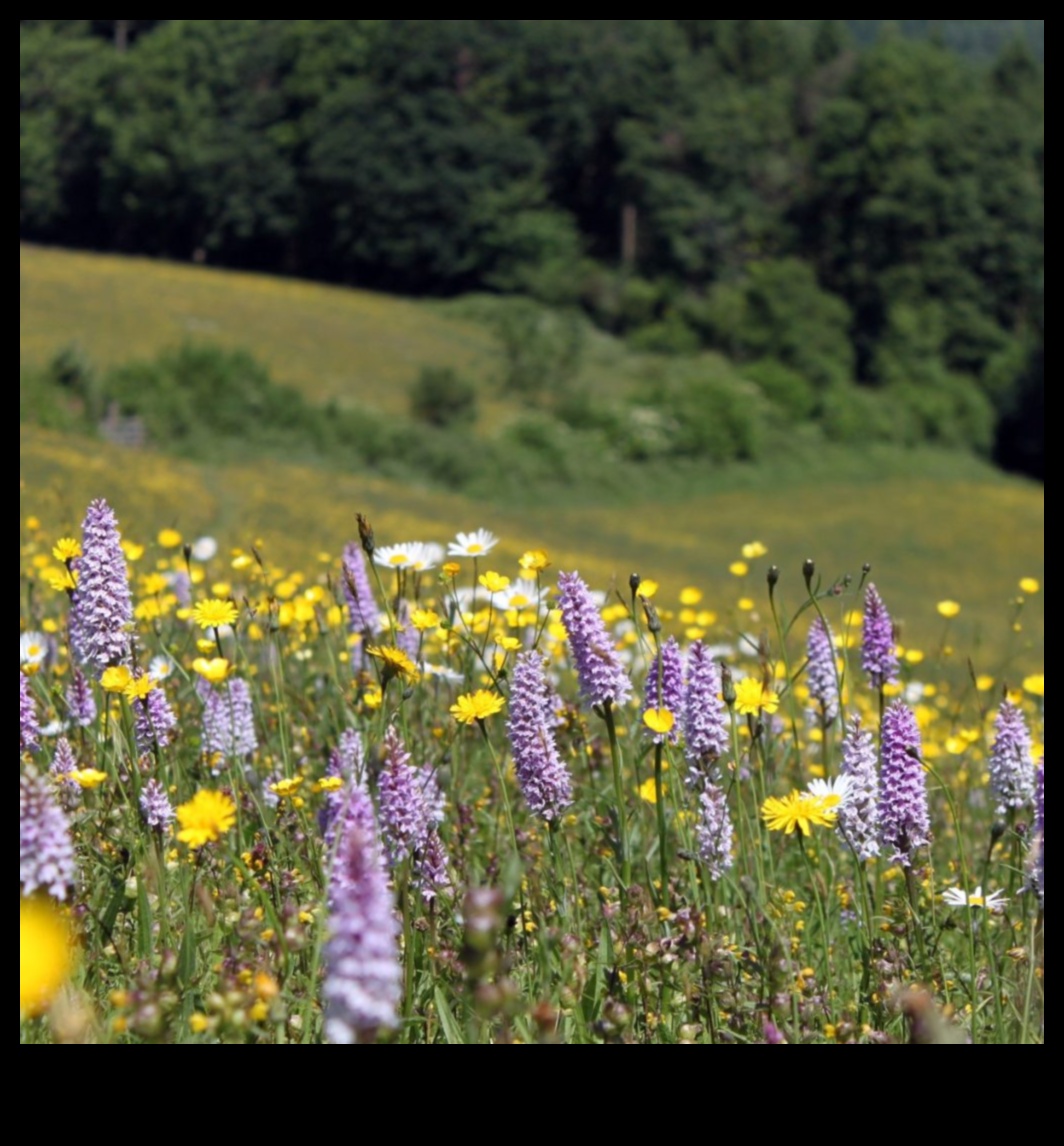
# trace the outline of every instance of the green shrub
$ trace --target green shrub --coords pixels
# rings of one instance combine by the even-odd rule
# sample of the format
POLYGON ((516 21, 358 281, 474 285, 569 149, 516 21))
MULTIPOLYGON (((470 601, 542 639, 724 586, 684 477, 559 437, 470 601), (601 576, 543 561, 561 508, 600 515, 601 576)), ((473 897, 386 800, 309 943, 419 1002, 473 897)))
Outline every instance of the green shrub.
POLYGON ((773 358, 763 358, 742 368, 743 376, 758 385, 765 396, 791 420, 798 422, 811 418, 817 411, 820 403, 816 390, 807 377, 773 358))
POLYGON ((410 411, 415 420, 434 427, 466 426, 474 424, 478 415, 478 399, 476 387, 470 380, 460 377, 452 368, 438 368, 426 367, 422 371, 410 394, 410 411))

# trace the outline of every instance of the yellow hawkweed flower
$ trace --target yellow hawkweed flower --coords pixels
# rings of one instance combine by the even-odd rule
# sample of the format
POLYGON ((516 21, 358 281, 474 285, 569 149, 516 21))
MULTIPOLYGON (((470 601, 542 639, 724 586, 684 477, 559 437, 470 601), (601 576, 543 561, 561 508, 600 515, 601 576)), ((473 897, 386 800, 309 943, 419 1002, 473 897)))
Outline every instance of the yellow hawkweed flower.
POLYGON ((92 769, 71 771, 66 778, 75 783, 84 790, 93 790, 101 786, 109 780, 106 773, 92 769))
POLYGON ((669 735, 675 726, 675 718, 673 713, 665 707, 656 709, 648 709, 643 717, 643 723, 650 731, 658 735, 669 735))
MULTIPOLYGON (((657 806, 657 786, 655 778, 651 777, 640 785, 638 792, 641 800, 653 806, 657 806)), ((667 786, 663 784, 661 789, 664 795, 667 791, 667 786)))
POLYGON ((1032 695, 1040 698, 1044 698, 1044 673, 1027 677, 1023 683, 1024 691, 1032 695))
POLYGON ((157 688, 157 682, 149 676, 143 676, 138 679, 132 681, 123 691, 123 695, 130 701, 141 700, 145 699, 149 694, 157 688))
POLYGON ((953 619, 959 616, 962 610, 961 605, 955 601, 948 600, 940 602, 937 606, 937 611, 940 616, 946 619, 953 619))
POLYGON ((656 596, 660 589, 659 583, 649 579, 647 580, 642 580, 637 590, 637 596, 644 600, 651 600, 656 596))
POLYGON ((1040 583, 1037 579, 1031 578, 1025 578, 1020 581, 1019 586, 1020 590, 1027 595, 1032 596, 1038 594, 1041 588, 1040 583))
POLYGON ((542 572, 550 566, 550 561, 546 552, 539 550, 529 550, 520 559, 519 564, 521 569, 527 573, 537 573, 542 572))
POLYGON ((175 530, 171 529, 165 529, 158 534, 157 541, 160 546, 165 549, 176 549, 182 545, 183 539, 181 534, 175 530))
POLYGON ((235 624, 239 615, 238 609, 231 600, 210 599, 197 604, 193 611, 193 619, 202 630, 217 629, 235 624))
POLYGON ((411 659, 401 650, 393 647, 384 646, 367 648, 368 655, 381 662, 382 672, 382 678, 385 683, 396 677, 406 680, 415 681, 419 675, 417 667, 411 659))
POLYGON ((101 678, 101 686, 107 693, 124 694, 133 682, 133 677, 129 668, 122 666, 106 669, 101 678))
POLYGON ((818 797, 810 794, 794 791, 787 797, 782 799, 774 797, 766 800, 761 810, 762 817, 770 831, 793 835, 797 829, 804 836, 811 836, 813 827, 834 828, 836 821, 836 811, 832 808, 839 802, 831 797, 818 797))
POLYGON ((230 798, 222 793, 204 790, 197 793, 191 801, 179 807, 176 812, 180 829, 177 839, 194 851, 216 841, 233 828, 236 822, 236 806, 230 798))
POLYGON ((749 573, 749 566, 744 562, 735 562, 729 566, 729 572, 734 576, 740 578, 747 576, 749 573))
POLYGON ((758 559, 767 556, 768 550, 766 546, 758 540, 754 542, 744 545, 741 550, 743 558, 749 561, 758 559))
POLYGON ((69 538, 65 538, 58 541, 52 551, 53 556, 58 562, 65 563, 82 557, 82 549, 81 545, 77 540, 69 538))
POLYGON ((221 658, 206 659, 201 657, 196 659, 193 663, 193 671, 212 684, 220 684, 226 680, 230 670, 230 665, 227 659, 221 658))
POLYGON ((779 698, 776 693, 764 687, 760 681, 748 677, 736 684, 736 710, 740 715, 756 716, 761 710, 770 715, 776 714, 780 706, 779 698))
POLYGON ((450 712, 459 724, 473 725, 501 712, 505 706, 505 699, 497 694, 486 690, 481 690, 473 694, 468 694, 458 698, 456 704, 451 707, 450 712))
POLYGON ((42 899, 20 899, 20 1019, 42 1015, 49 1007, 70 974, 73 961, 71 938, 66 922, 49 901, 42 899))
POLYGON ((679 599, 681 604, 687 608, 694 608, 702 602, 704 595, 702 591, 695 587, 687 587, 681 590, 679 599))
POLYGON ((511 583, 510 578, 503 576, 498 573, 493 571, 489 571, 478 578, 479 584, 489 593, 494 595, 503 592, 508 589, 511 583))
POLYGON ((46 579, 50 587, 57 592, 70 592, 77 588, 78 575, 76 571, 70 571, 65 567, 61 569, 55 569, 49 572, 46 579))
POLYGON ((410 616, 410 622, 417 631, 422 632, 428 631, 439 627, 440 623, 440 618, 437 613, 431 610, 417 609, 412 612, 410 616))

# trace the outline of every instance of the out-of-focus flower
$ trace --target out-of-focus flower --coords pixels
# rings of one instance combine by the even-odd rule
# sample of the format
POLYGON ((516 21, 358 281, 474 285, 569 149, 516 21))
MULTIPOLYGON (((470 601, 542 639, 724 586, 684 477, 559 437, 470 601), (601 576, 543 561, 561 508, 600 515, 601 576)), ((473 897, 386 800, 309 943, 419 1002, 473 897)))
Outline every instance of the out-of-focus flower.
POLYGON ((191 558, 200 563, 208 563, 216 557, 219 549, 217 541, 213 537, 206 536, 198 539, 191 545, 191 558))
POLYGON ((73 945, 67 922, 52 904, 38 898, 20 898, 20 1019, 37 1017, 47 1011, 70 975, 73 965, 73 945))
POLYGON ((943 900, 949 907, 960 908, 984 909, 996 914, 1001 913, 1008 899, 1004 891, 999 891, 992 893, 988 896, 984 896, 981 885, 970 895, 959 888, 948 889, 943 894, 943 900))
POLYGON ((73 596, 70 618, 71 644, 79 663, 94 674, 102 674, 106 669, 129 662, 132 647, 133 605, 116 517, 106 501, 98 500, 90 504, 83 523, 83 555, 76 561, 77 587, 73 596))
POLYGON ((898 683, 899 671, 893 622, 875 585, 868 585, 866 592, 864 618, 864 632, 862 662, 872 688, 879 689, 898 683))
POLYGON ((733 865, 734 831, 724 790, 714 784, 708 784, 699 799, 700 813, 697 833, 699 853, 714 882, 720 881, 733 865))
POLYGON ((219 840, 235 826, 237 809, 233 801, 223 793, 214 791, 200 790, 192 800, 177 809, 176 814, 180 829, 177 839, 194 851, 219 840))
POLYGON ((891 861, 907 868, 912 867, 916 851, 930 844, 930 817, 924 769, 922 762, 922 740, 918 722, 912 711, 901 701, 897 701, 888 709, 883 722, 880 821, 881 844, 888 853, 891 861))
POLYGON ((40 724, 36 706, 27 677, 20 671, 20 753, 33 752, 39 747, 40 739, 40 724))
POLYGON ((846 798, 839 810, 839 832, 862 861, 873 859, 880 855, 879 832, 879 814, 880 788, 878 770, 878 755, 872 735, 863 729, 860 717, 855 717, 849 724, 843 744, 843 774, 851 784, 846 798))
POLYGON ((712 768, 727 749, 728 737, 725 722, 726 711, 721 696, 722 687, 719 667, 701 641, 697 641, 689 648, 687 662, 687 678, 684 713, 685 755, 689 766, 688 781, 691 786, 696 786, 708 779, 712 768))
POLYGON ((528 652, 518 657, 515 664, 508 730, 518 780, 526 803, 533 814, 551 822, 557 820, 572 803, 572 781, 559 753, 554 733, 555 718, 549 710, 549 688, 540 653, 528 652))
POLYGON ((75 879, 75 862, 69 824, 66 816, 55 800, 50 781, 32 770, 20 776, 20 892, 28 898, 39 891, 63 901, 75 879))
POLYGON ((170 801, 166 790, 161 783, 154 779, 147 781, 142 790, 139 805, 143 819, 149 829, 163 835, 174 821, 176 815, 170 801))
POLYGON ((1022 710, 1006 700, 998 712, 995 723, 996 737, 990 753, 990 766, 991 788, 997 802, 997 812, 1003 816, 1011 809, 1020 809, 1029 805, 1034 797, 1035 785, 1035 769, 1032 754, 1032 739, 1022 710))
POLYGON ((48 655, 48 645, 47 640, 42 634, 34 632, 24 633, 20 638, 20 666, 31 671, 37 670, 44 662, 48 655))
POLYGON ((675 638, 669 638, 662 647, 659 654, 651 664, 647 674, 643 722, 656 744, 678 743, 680 731, 676 716, 684 711, 684 671, 682 654, 675 638))

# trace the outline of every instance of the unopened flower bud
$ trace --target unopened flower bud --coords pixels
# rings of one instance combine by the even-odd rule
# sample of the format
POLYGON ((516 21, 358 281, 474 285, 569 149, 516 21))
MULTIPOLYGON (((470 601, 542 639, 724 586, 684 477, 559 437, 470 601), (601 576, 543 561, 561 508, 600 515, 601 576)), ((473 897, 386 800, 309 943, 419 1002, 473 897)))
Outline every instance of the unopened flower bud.
POLYGON ((360 539, 363 550, 367 556, 372 557, 375 551, 375 538, 373 529, 367 518, 361 514, 357 514, 357 521, 360 539))
POLYGON ((812 593, 812 583, 816 573, 816 564, 814 560, 810 558, 805 561, 803 565, 803 575, 809 592, 812 593))

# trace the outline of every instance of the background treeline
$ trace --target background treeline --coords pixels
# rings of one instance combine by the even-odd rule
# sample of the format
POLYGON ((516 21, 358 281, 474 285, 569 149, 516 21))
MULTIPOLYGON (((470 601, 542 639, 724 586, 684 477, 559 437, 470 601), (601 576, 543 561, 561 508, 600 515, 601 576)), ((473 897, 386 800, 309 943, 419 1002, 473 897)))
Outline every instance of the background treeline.
POLYGON ((727 354, 768 401, 797 421, 845 420, 856 437, 867 411, 870 438, 896 434, 971 446, 1032 474, 1043 475, 1044 81, 1039 51, 1043 21, 925 21, 926 41, 905 40, 896 26, 877 29, 873 46, 857 46, 870 30, 837 21, 363 21, 20 21, 20 236, 25 239, 272 270, 417 294, 492 290, 577 309, 641 349, 683 357, 709 348, 727 354), (955 43, 989 63, 971 63, 947 46, 955 43))

